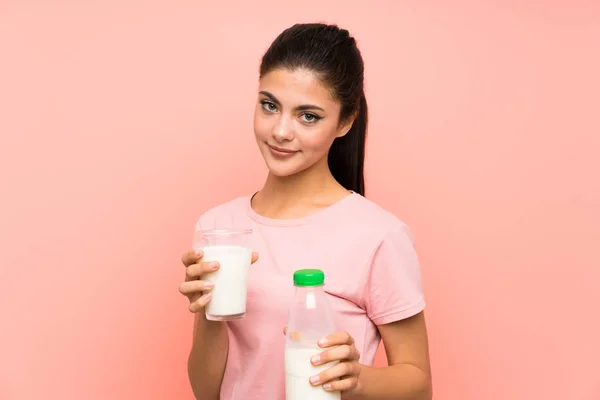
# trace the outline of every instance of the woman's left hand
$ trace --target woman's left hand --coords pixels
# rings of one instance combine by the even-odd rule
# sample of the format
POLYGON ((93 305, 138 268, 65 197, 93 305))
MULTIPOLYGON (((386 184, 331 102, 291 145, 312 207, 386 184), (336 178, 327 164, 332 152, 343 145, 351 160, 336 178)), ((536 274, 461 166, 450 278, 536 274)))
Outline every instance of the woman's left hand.
POLYGON ((327 369, 319 374, 310 378, 311 383, 315 386, 322 385, 326 391, 340 391, 347 395, 352 395, 358 393, 360 389, 360 385, 359 378, 361 370, 361 366, 358 361, 360 357, 360 352, 355 348, 354 339, 346 332, 338 332, 321 339, 318 343, 321 348, 330 348, 311 358, 312 364, 316 366, 322 365, 334 361, 339 361, 339 364, 327 369))

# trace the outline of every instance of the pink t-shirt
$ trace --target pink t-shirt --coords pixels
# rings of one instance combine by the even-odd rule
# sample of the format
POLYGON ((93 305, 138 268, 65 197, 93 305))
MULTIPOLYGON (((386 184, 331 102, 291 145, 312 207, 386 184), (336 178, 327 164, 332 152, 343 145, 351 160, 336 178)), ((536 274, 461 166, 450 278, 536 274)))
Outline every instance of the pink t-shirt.
POLYGON ((244 319, 228 322, 229 342, 229 353, 221 391, 221 400, 283 400, 285 396, 284 350, 285 340, 282 330, 287 322, 289 305, 295 291, 292 278, 294 270, 306 268, 321 268, 325 274, 325 291, 329 294, 338 330, 348 332, 353 336, 363 364, 371 365, 380 341, 377 326, 410 317, 422 311, 425 306, 422 288, 420 267, 408 227, 395 216, 357 193, 353 193, 341 201, 308 217, 290 220, 269 219, 258 214, 250 207, 250 197, 242 197, 213 208, 200 217, 198 224, 204 227, 212 226, 220 221, 233 221, 236 227, 251 228, 253 249, 259 253, 259 260, 250 268, 248 280, 247 313, 244 319))

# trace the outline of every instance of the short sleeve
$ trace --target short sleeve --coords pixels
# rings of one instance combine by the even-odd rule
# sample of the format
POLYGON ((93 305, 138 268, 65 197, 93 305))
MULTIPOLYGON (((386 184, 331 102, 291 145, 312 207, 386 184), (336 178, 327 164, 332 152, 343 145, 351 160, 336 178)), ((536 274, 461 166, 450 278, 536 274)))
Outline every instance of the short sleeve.
POLYGON ((373 256, 365 296, 365 300, 367 314, 374 324, 381 325, 408 318, 421 312, 425 307, 420 264, 418 258, 409 229, 404 223, 398 220, 381 241, 373 256))

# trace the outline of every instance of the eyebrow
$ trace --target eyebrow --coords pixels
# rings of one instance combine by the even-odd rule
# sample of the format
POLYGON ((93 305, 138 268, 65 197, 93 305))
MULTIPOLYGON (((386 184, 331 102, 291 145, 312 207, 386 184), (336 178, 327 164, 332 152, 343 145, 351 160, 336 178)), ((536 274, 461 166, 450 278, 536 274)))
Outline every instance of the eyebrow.
MULTIPOLYGON (((324 112, 325 110, 322 108, 315 105, 308 104, 302 105, 301 105, 295 108, 299 111, 314 110, 319 110, 324 112)), ((274 103, 278 105, 281 105, 281 103, 274 95, 267 91, 260 91, 259 93, 267 97, 274 103)))

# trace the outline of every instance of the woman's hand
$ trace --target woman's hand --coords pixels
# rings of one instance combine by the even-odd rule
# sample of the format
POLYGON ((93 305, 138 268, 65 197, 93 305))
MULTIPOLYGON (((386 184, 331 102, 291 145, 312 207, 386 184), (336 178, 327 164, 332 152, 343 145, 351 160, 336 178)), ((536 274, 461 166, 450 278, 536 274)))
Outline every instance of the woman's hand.
MULTIPOLYGON (((203 253, 202 250, 186 252, 182 257, 182 261, 186 269, 185 281, 179 285, 179 291, 189 299, 189 310, 194 313, 202 311, 210 300, 211 296, 210 290, 213 288, 213 283, 202 279, 205 274, 218 270, 220 266, 218 262, 202 262, 203 253)), ((253 251, 251 264, 258 260, 258 254, 253 251)))
POLYGON ((354 339, 346 332, 338 332, 321 339, 318 343, 320 348, 330 348, 311 359, 312 364, 316 366, 339 360, 338 364, 310 378, 310 382, 315 386, 322 385, 326 391, 341 391, 346 396, 358 394, 361 389, 359 380, 359 376, 361 371, 361 366, 358 361, 361 355, 354 345, 354 339))

